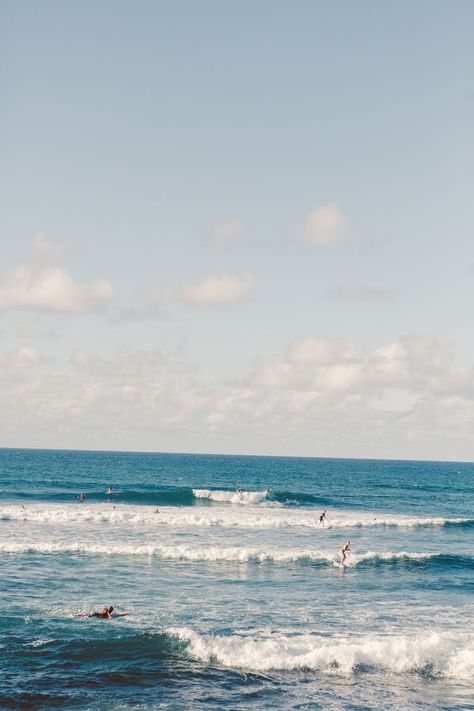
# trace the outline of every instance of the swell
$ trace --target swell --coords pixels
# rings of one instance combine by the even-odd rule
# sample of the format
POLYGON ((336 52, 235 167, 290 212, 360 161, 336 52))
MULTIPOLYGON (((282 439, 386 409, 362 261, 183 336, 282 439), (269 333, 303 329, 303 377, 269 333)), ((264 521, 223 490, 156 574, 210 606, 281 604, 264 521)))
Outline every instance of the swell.
POLYGON ((22 503, 38 502, 69 503, 76 500, 80 494, 84 494, 84 502, 99 503, 103 502, 154 506, 158 505, 181 506, 191 506, 196 502, 191 488, 173 488, 150 491, 142 491, 130 489, 117 491, 109 496, 104 489, 100 491, 79 486, 73 491, 47 492, 41 491, 19 492, 3 492, 2 496, 17 500, 22 503))
POLYGON ((75 501, 82 492, 86 502, 111 502, 124 504, 147 505, 155 506, 159 505, 182 506, 226 504, 255 505, 272 503, 286 507, 313 506, 325 507, 334 506, 344 507, 350 505, 346 502, 325 496, 291 491, 274 491, 267 489, 261 491, 220 489, 214 488, 162 487, 151 490, 117 489, 112 495, 108 495, 105 488, 98 489, 89 484, 78 483, 67 490, 42 489, 28 490, 27 485, 23 490, 0 491, 0 500, 16 500, 21 503, 40 502, 63 503, 75 501))
MULTIPOLYGON (((319 566, 340 566, 339 552, 304 549, 261 548, 229 546, 212 546, 192 547, 184 545, 132 544, 110 543, 106 544, 44 541, 44 542, 2 542, 0 544, 0 553, 14 555, 73 555, 153 557, 171 561, 220 563, 273 564, 287 565, 296 564, 319 566)), ((474 568, 474 557, 463 555, 400 551, 368 551, 360 554, 350 553, 345 564, 345 568, 396 566, 425 566, 447 568, 474 568)))

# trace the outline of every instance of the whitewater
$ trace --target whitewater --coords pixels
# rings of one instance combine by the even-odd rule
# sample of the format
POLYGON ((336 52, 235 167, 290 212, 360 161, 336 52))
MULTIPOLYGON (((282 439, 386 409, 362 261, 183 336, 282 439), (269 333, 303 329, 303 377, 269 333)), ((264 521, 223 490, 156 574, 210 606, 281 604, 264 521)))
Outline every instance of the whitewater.
POLYGON ((474 465, 463 463, 409 462, 17 450, 0 450, 0 560, 2 567, 0 638, 0 708, 151 709, 209 708, 256 709, 471 709, 474 672, 474 465), (104 621, 86 616, 106 604, 129 613, 126 617, 104 621), (341 566, 341 546, 350 541, 346 565, 341 566))

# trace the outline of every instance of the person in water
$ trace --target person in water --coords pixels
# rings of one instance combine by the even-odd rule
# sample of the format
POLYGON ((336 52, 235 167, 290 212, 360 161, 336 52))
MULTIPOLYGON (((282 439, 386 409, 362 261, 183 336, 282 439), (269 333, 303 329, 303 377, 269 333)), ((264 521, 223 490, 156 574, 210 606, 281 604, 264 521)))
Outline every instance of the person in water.
POLYGON ((351 550, 350 547, 350 540, 345 543, 341 549, 341 564, 345 566, 345 562, 347 555, 347 553, 351 550))
POLYGON ((320 515, 319 519, 320 525, 324 526, 327 519, 326 512, 326 510, 325 509, 321 515, 320 515))
POLYGON ((116 492, 114 492, 112 486, 109 486, 109 487, 106 492, 106 494, 111 495, 112 495, 116 492))
POLYGON ((112 613, 114 609, 112 605, 108 608, 105 607, 98 611, 96 611, 90 614, 89 617, 93 617, 103 619, 111 619, 112 617, 112 613))
POLYGON ((99 610, 93 612, 89 614, 87 613, 78 613, 73 616, 77 617, 82 617, 104 619, 111 619, 117 617, 122 617, 128 615, 128 612, 114 612, 114 606, 106 607, 99 610))
POLYGON ((84 501, 86 497, 85 498, 85 494, 81 492, 76 498, 81 501, 84 501))

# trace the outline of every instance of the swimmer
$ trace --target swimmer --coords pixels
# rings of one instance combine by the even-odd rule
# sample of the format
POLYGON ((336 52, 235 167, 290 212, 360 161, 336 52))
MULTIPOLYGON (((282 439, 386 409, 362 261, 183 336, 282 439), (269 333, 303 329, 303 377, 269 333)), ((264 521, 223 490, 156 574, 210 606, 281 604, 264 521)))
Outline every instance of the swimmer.
POLYGON ((113 490, 112 486, 109 486, 109 487, 106 492, 107 495, 112 495, 116 493, 113 490))
POLYGON ((236 490, 236 494, 241 495, 242 493, 242 491, 240 487, 239 486, 236 490))
POLYGON ((154 512, 155 514, 160 513, 159 508, 157 508, 154 512))
POLYGON ((85 494, 81 492, 80 495, 76 496, 77 499, 81 501, 84 501, 86 497, 85 494))
POLYGON ((326 510, 325 509, 321 515, 320 515, 319 519, 320 525, 324 526, 327 519, 326 512, 326 510))
POLYGON ((350 552, 350 540, 345 543, 341 549, 341 565, 345 566, 345 562, 347 555, 347 553, 350 552))

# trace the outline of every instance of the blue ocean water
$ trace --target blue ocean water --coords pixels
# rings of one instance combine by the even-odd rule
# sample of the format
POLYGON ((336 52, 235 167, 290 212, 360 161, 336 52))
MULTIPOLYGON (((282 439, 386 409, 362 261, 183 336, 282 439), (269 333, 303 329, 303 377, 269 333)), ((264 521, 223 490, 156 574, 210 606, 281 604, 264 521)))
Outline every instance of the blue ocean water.
POLYGON ((0 523, 1 527, 0 708, 24 709, 406 709, 474 709, 474 464, 454 463, 19 450, 0 451, 0 523), (107 621, 86 616, 93 610, 111 605, 129 615, 107 621), (346 568, 339 565, 341 545, 351 540, 346 568), (326 526, 318 521, 323 510, 327 511, 326 526))

